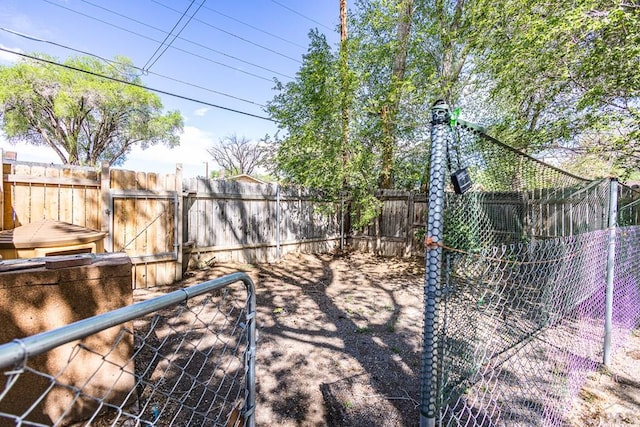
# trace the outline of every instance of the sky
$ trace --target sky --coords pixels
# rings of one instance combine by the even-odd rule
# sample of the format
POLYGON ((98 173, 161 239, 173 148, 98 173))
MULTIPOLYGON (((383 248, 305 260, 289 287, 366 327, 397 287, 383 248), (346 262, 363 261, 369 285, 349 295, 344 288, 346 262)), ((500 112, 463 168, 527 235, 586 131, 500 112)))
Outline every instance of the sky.
MULTIPOLYGON (((219 167, 206 149, 225 137, 233 134, 255 140, 276 133, 277 127, 273 122, 252 116, 267 117, 263 106, 275 95, 273 78, 285 83, 294 79, 308 46, 308 32, 315 27, 326 35, 330 45, 338 46, 339 0, 0 0, 0 48, 25 53, 47 53, 62 62, 69 57, 81 55, 79 51, 110 59, 118 55, 129 57, 138 68, 149 70, 142 78, 144 86, 195 99, 191 101, 159 93, 166 110, 179 110, 185 120, 180 147, 171 150, 161 146, 152 146, 146 150, 134 149, 121 168, 145 172, 173 173, 177 163, 183 163, 183 177, 201 176, 219 167)), ((60 160, 51 149, 20 144, 10 145, 0 135, 0 148, 18 153, 18 160, 59 164, 60 160)), ((16 55, 0 50, 0 66, 9 66, 20 58, 16 55)))

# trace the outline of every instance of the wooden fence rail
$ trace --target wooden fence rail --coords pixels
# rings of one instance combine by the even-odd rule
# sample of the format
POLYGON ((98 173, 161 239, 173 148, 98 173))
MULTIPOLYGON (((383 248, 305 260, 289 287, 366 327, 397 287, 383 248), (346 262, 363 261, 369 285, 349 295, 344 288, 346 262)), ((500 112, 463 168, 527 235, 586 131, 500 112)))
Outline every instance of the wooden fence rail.
POLYGON ((340 244, 341 234, 340 214, 326 202, 319 202, 312 192, 297 188, 288 188, 275 184, 260 184, 223 180, 209 180, 201 178, 192 178, 185 186, 185 206, 184 210, 185 238, 193 248, 190 253, 193 262, 198 266, 212 261, 273 262, 288 252, 325 252, 340 244))
POLYGON ((171 284, 180 279, 188 265, 199 267, 212 261, 271 262, 292 251, 321 252, 331 250, 343 242, 341 216, 327 203, 319 202, 312 192, 295 188, 284 188, 275 184, 258 184, 197 178, 183 182, 180 164, 174 174, 144 173, 105 167, 96 168, 3 160, 0 184, 0 231, 43 220, 59 221, 105 232, 104 249, 109 252, 124 252, 132 259, 134 288, 171 284))

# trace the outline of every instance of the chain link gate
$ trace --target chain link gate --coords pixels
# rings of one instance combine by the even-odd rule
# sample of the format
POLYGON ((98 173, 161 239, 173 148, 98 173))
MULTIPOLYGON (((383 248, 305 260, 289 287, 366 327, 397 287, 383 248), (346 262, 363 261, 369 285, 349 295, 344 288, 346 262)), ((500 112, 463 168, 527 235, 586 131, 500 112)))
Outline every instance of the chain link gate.
POLYGON ((485 134, 479 127, 452 118, 445 103, 437 103, 433 110, 431 167, 426 252, 424 335, 422 371, 421 426, 450 425, 478 426, 495 425, 515 426, 564 425, 572 402, 585 379, 640 321, 639 256, 630 249, 639 243, 637 200, 639 195, 626 187, 621 191, 616 180, 589 181, 555 168, 503 144, 485 134), (616 214, 618 192, 627 192, 623 212, 616 214), (624 217, 627 227, 617 228, 617 216, 624 217))
POLYGON ((0 345, 0 426, 16 425, 31 426, 64 425, 121 426, 253 426, 255 406, 256 298, 254 283, 245 273, 234 273, 83 320, 52 330, 0 345))

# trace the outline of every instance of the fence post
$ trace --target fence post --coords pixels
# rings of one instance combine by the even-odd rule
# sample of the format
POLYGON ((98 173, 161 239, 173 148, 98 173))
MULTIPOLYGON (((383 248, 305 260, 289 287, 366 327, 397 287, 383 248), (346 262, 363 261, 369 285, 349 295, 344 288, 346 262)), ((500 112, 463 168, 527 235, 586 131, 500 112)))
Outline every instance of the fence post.
POLYGON ((174 229, 174 248, 176 252, 176 259, 174 276, 175 280, 181 280, 183 277, 183 253, 184 247, 183 212, 183 174, 182 176, 183 165, 180 163, 176 164, 175 181, 175 186, 176 196, 174 210, 174 229))
POLYGON ((281 199, 280 184, 276 182, 276 243, 276 260, 280 260, 281 254, 281 199))
POLYGON ((113 252, 113 232, 111 224, 112 219, 111 204, 110 179, 110 168, 108 162, 102 162, 101 165, 100 187, 101 191, 101 230, 107 234, 105 238, 104 246, 105 252, 113 252))
POLYGON ((605 303, 605 327, 603 357, 603 364, 609 367, 611 360, 612 321, 613 309, 613 298, 615 258, 616 254, 616 240, 617 218, 618 188, 618 182, 616 178, 612 178, 610 184, 609 209, 609 217, 608 222, 609 238, 607 268, 607 275, 605 303))
POLYGON ((344 196, 345 198, 344 190, 341 190, 340 195, 341 199, 340 216, 340 250, 344 250, 345 230, 345 205, 344 196))
POLYGON ((0 230, 4 230, 4 214, 5 216, 4 209, 4 153, 2 148, 0 146, 0 230))
POLYGON ((413 219, 414 219, 415 201, 414 196, 416 194, 412 191, 407 192, 407 216, 406 218, 407 222, 405 231, 406 235, 406 244, 404 254, 405 257, 410 257, 413 252, 413 247, 414 235, 413 228, 414 224, 413 219))
POLYGON ((436 423, 436 417, 438 409, 438 351, 438 338, 437 334, 439 310, 438 304, 441 292, 442 248, 438 243, 442 243, 443 238, 444 220, 443 216, 444 210, 446 163, 446 142, 448 138, 450 114, 447 105, 442 101, 437 101, 434 105, 432 111, 430 172, 428 208, 427 239, 425 251, 426 267, 424 297, 424 322, 422 368, 422 384, 420 408, 420 427, 434 427, 436 423))

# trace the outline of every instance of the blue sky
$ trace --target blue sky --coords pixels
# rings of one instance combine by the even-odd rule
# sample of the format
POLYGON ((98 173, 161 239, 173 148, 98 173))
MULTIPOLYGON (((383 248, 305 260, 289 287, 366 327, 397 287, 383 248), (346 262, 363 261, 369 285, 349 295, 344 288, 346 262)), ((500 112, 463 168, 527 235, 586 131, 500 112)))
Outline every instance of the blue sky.
MULTIPOLYGON (((285 82, 294 77, 307 46, 309 30, 316 27, 326 35, 331 45, 338 44, 339 0, 204 0, 157 0, 1 0, 0 5, 0 47, 25 53, 44 52, 62 60, 80 53, 51 44, 35 41, 10 33, 14 32, 111 59, 118 54, 131 58, 136 66, 150 70, 143 78, 143 83, 147 86, 259 116, 267 116, 261 106, 273 97, 273 77, 285 82), (187 9, 187 15, 177 26, 173 34, 179 31, 196 9, 198 10, 164 54, 153 56, 187 9), (180 83, 175 80, 186 82, 197 87, 180 83)), ((141 171, 167 173, 174 172, 176 163, 182 163, 185 177, 204 175, 207 161, 210 171, 218 168, 206 149, 223 137, 234 134, 256 140, 267 134, 273 135, 277 128, 272 122, 160 94, 166 110, 180 110, 186 121, 179 148, 171 150, 158 146, 131 152, 123 168, 141 171)), ((18 160, 61 163, 53 151, 21 144, 13 146, 1 140, 0 145, 5 150, 18 151, 18 160)), ((17 56, 0 51, 0 65, 8 65, 17 60, 17 56)))

